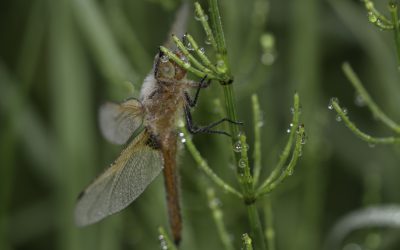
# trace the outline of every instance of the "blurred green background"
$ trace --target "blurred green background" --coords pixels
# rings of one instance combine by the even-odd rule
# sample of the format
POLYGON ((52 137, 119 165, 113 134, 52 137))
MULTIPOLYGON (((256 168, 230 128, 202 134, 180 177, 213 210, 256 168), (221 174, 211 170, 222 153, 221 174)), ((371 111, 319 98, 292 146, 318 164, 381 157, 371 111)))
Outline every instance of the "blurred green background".
MULTIPOLYGON (((131 96, 137 96, 142 81, 151 68, 154 55, 165 40, 179 2, 175 0, 57 0, 15 0, 0 2, 0 250, 23 249, 159 249, 157 226, 167 226, 162 176, 158 178, 139 199, 122 212, 94 225, 81 229, 74 227, 72 215, 77 194, 116 157, 122 148, 108 144, 100 135, 97 123, 97 108, 107 100, 119 101, 131 96)), ((239 118, 245 122, 251 150, 252 140, 251 93, 258 93, 264 114, 263 139, 263 177, 272 169, 287 138, 286 130, 291 119, 292 94, 298 90, 302 104, 302 118, 308 133, 308 142, 295 174, 271 195, 276 233, 277 249, 321 249, 330 229, 341 216, 370 204, 400 203, 400 172, 398 148, 389 146, 370 147, 352 134, 344 125, 335 121, 335 114, 327 109, 329 98, 336 95, 361 129, 375 135, 391 135, 389 131, 373 119, 366 108, 357 107, 354 102, 355 93, 341 71, 341 63, 346 60, 350 62, 374 98, 394 120, 400 116, 399 101, 400 85, 392 33, 380 31, 369 22, 361 1, 339 0, 324 1, 316 0, 281 1, 277 0, 221 0, 220 5, 235 85, 239 118), (261 60, 264 52, 259 38, 269 32, 276 39, 271 61, 261 60)), ((221 249, 222 245, 207 203, 205 186, 210 184, 196 166, 188 153, 183 149, 180 158, 184 227, 182 249, 221 249)), ((200 151, 219 175, 237 186, 233 168, 229 158, 231 147, 228 139, 215 135, 198 135, 193 138, 200 151)), ((225 222, 236 249, 240 249, 242 233, 250 232, 244 206, 235 198, 218 190, 225 222)), ((400 230, 371 230, 349 237, 346 242, 356 242, 368 247, 346 249, 400 249, 400 230)), ((216 84, 203 92, 194 119, 204 125, 219 118, 213 101, 219 97, 220 88, 216 84)), ((188 29, 199 42, 205 39, 199 23, 192 17, 188 29)), ((385 13, 386 0, 376 5, 385 13)), ((204 44, 206 51, 212 49, 204 44)))

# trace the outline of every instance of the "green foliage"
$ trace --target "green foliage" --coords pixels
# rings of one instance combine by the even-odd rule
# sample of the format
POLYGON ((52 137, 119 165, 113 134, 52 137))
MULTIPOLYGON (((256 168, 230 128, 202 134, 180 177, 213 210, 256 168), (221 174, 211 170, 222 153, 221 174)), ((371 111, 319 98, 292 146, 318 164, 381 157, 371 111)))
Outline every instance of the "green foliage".
MULTIPOLYGON (((225 117, 244 122, 244 126, 230 125, 220 127, 233 135, 232 139, 216 135, 190 135, 181 127, 183 145, 180 155, 181 190, 184 225, 183 238, 180 249, 297 249, 320 250, 341 224, 346 226, 348 233, 332 244, 339 244, 340 248, 399 249, 399 229, 390 215, 399 214, 394 205, 388 213, 386 204, 399 203, 400 175, 398 146, 400 129, 396 119, 400 114, 398 107, 400 47, 398 11, 397 2, 330 0, 327 4, 317 0, 279 1, 275 0, 210 0, 192 4, 187 36, 175 36, 174 41, 189 60, 174 59, 190 71, 190 78, 197 80, 206 75, 214 81, 210 88, 202 90, 199 106, 194 113, 194 120, 202 124, 225 117), (332 107, 342 124, 335 123, 326 106, 330 96, 340 96, 340 102, 333 100, 332 107), (356 95, 355 104, 368 108, 348 111, 342 105, 351 103, 356 95), (364 213, 370 204, 378 208, 373 216, 364 213), (367 144, 350 134, 343 123, 367 144), (346 80, 338 69, 344 60, 343 69, 346 80), (301 121, 305 123, 307 132, 305 137, 301 121), (388 132, 392 133, 385 137, 374 137, 388 132)), ((73 209, 78 192, 117 156, 121 148, 109 144, 102 139, 97 126, 97 108, 107 100, 120 101, 129 97, 138 97, 143 79, 150 71, 155 53, 166 38, 180 1, 78 0, 38 1, 3 1, 0 28, 1 39, 0 44, 0 249, 143 249, 176 248, 170 241, 162 178, 157 178, 137 201, 122 212, 87 228, 77 228, 73 223, 73 209)))

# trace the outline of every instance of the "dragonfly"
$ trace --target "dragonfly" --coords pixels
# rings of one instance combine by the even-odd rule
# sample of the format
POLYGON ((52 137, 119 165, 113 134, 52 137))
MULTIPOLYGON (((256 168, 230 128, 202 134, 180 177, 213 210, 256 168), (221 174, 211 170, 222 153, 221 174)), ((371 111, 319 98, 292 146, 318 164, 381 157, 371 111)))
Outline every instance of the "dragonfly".
MULTIPOLYGON (((185 117, 187 129, 192 133, 212 133, 230 135, 226 132, 212 129, 224 121, 236 124, 242 123, 225 118, 204 127, 194 126, 190 108, 196 106, 201 88, 209 87, 210 81, 205 77, 198 82, 187 79, 187 71, 160 51, 155 57, 152 70, 143 81, 139 99, 131 98, 121 103, 108 102, 102 105, 99 112, 100 129, 104 137, 112 143, 126 145, 116 160, 79 195, 75 210, 75 221, 78 226, 85 226, 99 221, 110 215, 119 212, 135 200, 158 175, 163 171, 166 194, 166 198, 171 232, 176 245, 181 241, 182 221, 179 194, 179 176, 176 162, 178 147, 177 123, 181 117, 185 117), (189 97, 189 89, 197 89, 193 98, 189 97)), ((181 59, 185 59, 183 54, 177 49, 174 53, 181 59)))

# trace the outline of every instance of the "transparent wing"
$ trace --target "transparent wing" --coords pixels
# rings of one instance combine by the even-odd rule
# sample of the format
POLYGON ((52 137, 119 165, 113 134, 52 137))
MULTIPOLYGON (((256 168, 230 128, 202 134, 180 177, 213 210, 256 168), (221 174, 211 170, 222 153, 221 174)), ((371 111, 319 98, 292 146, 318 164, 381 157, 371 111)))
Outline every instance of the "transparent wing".
POLYGON ((114 163, 86 189, 83 192, 78 199, 75 210, 75 221, 78 226, 84 226, 99 221, 105 217, 121 210, 127 206, 138 197, 160 172, 163 167, 163 160, 161 151, 156 149, 148 144, 149 135, 145 130, 127 146, 114 163))
POLYGON ((143 110, 142 105, 137 99, 131 99, 119 104, 110 102, 104 104, 100 107, 99 114, 99 118, 100 128, 102 133, 104 137, 112 143, 117 144, 122 144, 126 143, 132 134, 141 126, 143 119, 143 110))

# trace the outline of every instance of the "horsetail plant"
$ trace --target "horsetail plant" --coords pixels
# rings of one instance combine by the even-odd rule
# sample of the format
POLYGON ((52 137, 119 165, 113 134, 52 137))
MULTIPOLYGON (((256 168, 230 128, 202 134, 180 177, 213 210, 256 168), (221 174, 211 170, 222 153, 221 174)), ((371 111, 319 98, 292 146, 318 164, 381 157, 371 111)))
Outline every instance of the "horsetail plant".
MULTIPOLYGON (((224 179, 215 173, 196 148, 186 128, 181 124, 180 132, 187 148, 200 169, 205 173, 216 186, 242 200, 246 208, 250 227, 250 236, 245 233, 242 238, 243 242, 243 249, 266 249, 267 244, 271 250, 275 248, 273 223, 268 220, 267 231, 264 232, 256 202, 262 197, 269 194, 283 182, 286 178, 292 174, 301 154, 306 138, 304 125, 300 124, 300 102, 299 95, 295 92, 294 99, 294 105, 292 109, 293 119, 289 131, 289 137, 286 145, 274 169, 266 179, 260 180, 262 168, 261 159, 261 128, 263 124, 258 98, 255 94, 251 97, 252 102, 254 133, 253 165, 249 160, 248 153, 249 147, 247 143, 247 137, 241 127, 230 125, 231 142, 233 146, 232 157, 236 163, 236 176, 240 189, 235 188, 232 184, 228 184, 224 179)), ((210 15, 210 21, 199 3, 195 2, 195 9, 196 19, 199 20, 207 36, 207 41, 215 52, 215 61, 210 59, 206 54, 204 48, 200 47, 198 42, 188 33, 181 38, 173 35, 173 40, 180 51, 184 54, 184 59, 180 58, 170 50, 161 46, 160 50, 179 65, 195 75, 219 82, 223 90, 223 97, 228 118, 234 121, 238 120, 235 104, 233 77, 229 66, 225 41, 217 0, 208 0, 210 15)), ((206 192, 210 201, 210 207, 222 242, 226 250, 233 249, 223 222, 223 211, 212 203, 215 196, 215 190, 209 187, 206 192)), ((268 198, 267 219, 272 220, 271 202, 268 198)))
MULTIPOLYGON (((356 104, 360 106, 367 106, 374 118, 380 121, 395 133, 395 136, 381 137, 374 137, 362 131, 352 122, 348 116, 348 112, 346 108, 340 106, 338 98, 334 97, 329 101, 328 109, 335 110, 337 114, 336 119, 338 121, 343 121, 348 128, 357 136, 368 143, 372 147, 376 144, 396 144, 400 143, 400 125, 387 116, 372 98, 368 92, 364 87, 361 81, 348 62, 343 62, 342 69, 345 75, 356 91, 356 104)), ((396 1, 389 1, 388 8, 392 18, 389 18, 379 12, 374 6, 373 2, 369 0, 364 0, 365 7, 368 12, 368 20, 382 30, 392 30, 394 33, 394 37, 397 53, 398 62, 400 65, 400 39, 398 13, 398 7, 396 1)))

